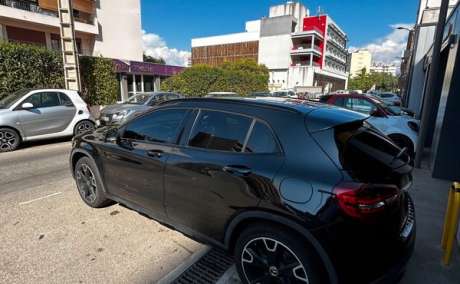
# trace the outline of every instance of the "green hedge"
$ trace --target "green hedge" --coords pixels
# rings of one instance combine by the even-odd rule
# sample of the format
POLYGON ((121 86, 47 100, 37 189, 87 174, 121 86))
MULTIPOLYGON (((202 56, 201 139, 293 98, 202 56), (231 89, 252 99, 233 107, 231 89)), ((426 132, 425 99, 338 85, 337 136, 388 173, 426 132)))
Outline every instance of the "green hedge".
POLYGON ((263 91, 268 91, 269 70, 263 65, 259 65, 253 60, 241 60, 236 62, 226 62, 217 67, 213 67, 206 65, 195 65, 185 70, 181 73, 162 82, 162 90, 166 90, 178 92, 185 95, 192 96, 204 96, 210 92, 226 91, 235 92, 243 96, 247 95, 252 92, 263 91))
MULTIPOLYGON (((5 96, 20 89, 29 88, 64 88, 64 81, 62 55, 60 52, 49 50, 43 47, 26 44, 22 44, 5 42, 0 42, 0 99, 5 96)), ((118 82, 110 59, 99 57, 80 57, 80 70, 82 85, 82 97, 89 105, 104 105, 116 102, 118 90, 118 82)))
POLYGON ((62 58, 60 53, 42 47, 30 45, 13 43, 0 42, 0 98, 1 98, 15 91, 26 88, 62 88, 64 85, 62 58))
POLYGON ((118 91, 119 86, 117 78, 113 68, 112 60, 100 57, 80 57, 80 69, 82 89, 82 98, 91 105, 106 105, 116 103, 118 91))

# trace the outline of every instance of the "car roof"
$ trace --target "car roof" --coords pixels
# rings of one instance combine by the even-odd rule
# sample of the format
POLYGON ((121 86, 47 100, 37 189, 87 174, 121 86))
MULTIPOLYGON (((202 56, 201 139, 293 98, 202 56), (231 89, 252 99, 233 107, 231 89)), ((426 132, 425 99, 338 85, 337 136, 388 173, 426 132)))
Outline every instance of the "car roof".
POLYGON ((329 105, 319 103, 305 100, 285 98, 263 97, 237 97, 215 98, 204 97, 202 98, 185 98, 172 101, 167 101, 160 104, 161 105, 175 104, 183 102, 186 103, 188 102, 205 103, 236 104, 251 105, 256 107, 260 107, 277 108, 300 113, 307 114, 314 110, 322 108, 329 109, 337 108, 336 107, 329 105))

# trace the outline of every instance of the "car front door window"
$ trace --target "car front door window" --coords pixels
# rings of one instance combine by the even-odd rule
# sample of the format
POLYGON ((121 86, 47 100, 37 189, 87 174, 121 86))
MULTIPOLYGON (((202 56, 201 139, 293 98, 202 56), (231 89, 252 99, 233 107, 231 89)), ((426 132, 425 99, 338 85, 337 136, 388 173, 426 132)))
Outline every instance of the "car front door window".
POLYGON ((374 112, 376 108, 373 104, 368 101, 364 99, 357 98, 353 98, 352 101, 352 108, 353 110, 361 113, 368 114, 368 115, 374 112))

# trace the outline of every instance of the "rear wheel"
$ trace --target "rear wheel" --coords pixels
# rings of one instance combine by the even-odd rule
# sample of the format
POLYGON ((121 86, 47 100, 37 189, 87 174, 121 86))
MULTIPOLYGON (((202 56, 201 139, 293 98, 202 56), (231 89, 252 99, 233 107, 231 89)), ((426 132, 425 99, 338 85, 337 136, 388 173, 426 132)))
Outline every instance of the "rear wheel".
POLYGON ((319 261, 311 247, 307 245, 305 240, 296 234, 284 228, 270 225, 256 225, 244 230, 237 241, 235 248, 235 259, 240 277, 243 283, 299 283, 316 284, 320 283, 319 261))
POLYGON ((92 131, 95 129, 95 125, 92 121, 86 120, 85 120, 77 123, 74 130, 74 135, 77 135, 92 131))
POLYGON ((103 188, 101 179, 97 168, 92 160, 87 157, 83 157, 77 161, 74 171, 74 175, 79 193, 83 201, 89 206, 95 208, 100 208, 105 207, 114 203, 106 197, 102 189, 103 188))
POLYGON ((0 128, 0 152, 6 152, 13 151, 17 149, 20 143, 20 137, 18 133, 14 130, 9 128, 0 128))

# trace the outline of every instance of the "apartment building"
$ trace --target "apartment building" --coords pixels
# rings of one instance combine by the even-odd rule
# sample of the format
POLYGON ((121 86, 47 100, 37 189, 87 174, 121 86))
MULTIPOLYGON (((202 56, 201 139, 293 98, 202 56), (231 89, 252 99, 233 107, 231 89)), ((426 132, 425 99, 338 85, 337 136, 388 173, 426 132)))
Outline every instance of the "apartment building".
POLYGON ((361 49, 350 53, 350 75, 352 78, 355 77, 361 73, 364 68, 368 74, 371 70, 372 60, 372 55, 369 51, 365 49, 361 49))
MULTIPOLYGON (((153 64, 143 62, 143 54, 140 0, 72 0, 77 54, 84 56, 101 56, 113 59, 114 68, 117 72, 120 84, 119 101, 123 101, 136 92, 159 90, 162 78, 168 77, 182 71, 182 67, 153 64)), ((0 40, 38 45, 61 51, 60 22, 58 14, 58 0, 0 0, 0 40)))
POLYGON ((270 90, 289 89, 294 89, 301 92, 326 92, 346 88, 348 75, 346 70, 347 52, 347 37, 344 31, 327 15, 323 14, 311 16, 309 10, 299 2, 286 2, 288 3, 270 7, 269 16, 261 19, 246 22, 246 32, 192 39, 192 64, 202 64, 217 65, 225 61, 233 61, 244 58, 254 59, 260 64, 266 65, 270 72, 269 85, 270 90))
POLYGON ((394 76, 397 76, 399 72, 400 68, 395 65, 391 64, 386 64, 380 63, 382 64, 376 64, 371 66, 370 68, 370 72, 373 73, 383 73, 390 74, 394 76))

